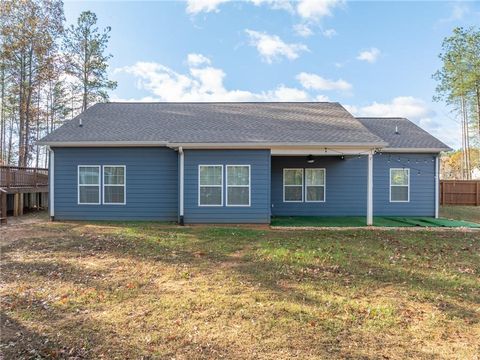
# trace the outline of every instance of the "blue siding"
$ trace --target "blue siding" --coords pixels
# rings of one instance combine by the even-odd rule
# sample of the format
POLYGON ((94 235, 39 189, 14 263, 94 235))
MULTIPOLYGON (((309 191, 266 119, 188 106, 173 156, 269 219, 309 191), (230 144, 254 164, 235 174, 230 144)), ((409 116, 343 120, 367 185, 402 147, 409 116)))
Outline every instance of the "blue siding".
POLYGON ((374 215, 379 216, 435 216, 435 154, 391 154, 376 154, 374 158, 374 215), (407 203, 390 203, 390 197, 389 180, 390 168, 403 168, 401 167, 410 168, 410 201, 407 203))
MULTIPOLYGON (((308 164, 305 157, 272 157, 272 215, 281 216, 366 216, 367 156, 346 156, 344 161, 337 157, 318 157, 314 164, 308 164), (322 203, 283 203, 283 168, 315 168, 326 168, 326 201, 322 203)), ((434 173, 435 169, 434 154, 375 154, 374 159, 374 216, 434 216, 435 206, 435 180, 434 173), (389 203, 389 178, 390 168, 410 167, 410 203, 389 203)))
POLYGON ((365 155, 360 158, 354 156, 352 157, 346 156, 344 160, 339 157, 317 157, 314 164, 308 164, 304 156, 281 157, 273 156, 272 161, 272 215, 281 216, 359 216, 366 214, 367 161, 365 155), (287 202, 283 202, 283 168, 326 168, 326 201, 322 203, 302 202, 297 203, 287 202))
MULTIPOLYGON (((184 219, 186 223, 270 223, 270 150, 185 150, 185 210, 184 219), (226 207, 224 202, 223 206, 215 207, 198 207, 198 165, 223 165, 251 165, 251 207, 226 207)), ((224 199, 225 201, 225 168, 224 170, 224 199)))
POLYGON ((178 210, 178 178, 177 153, 173 150, 165 148, 55 148, 55 219, 92 220, 149 220, 176 221, 178 210), (77 205, 77 169, 77 165, 126 165, 126 205, 77 205))

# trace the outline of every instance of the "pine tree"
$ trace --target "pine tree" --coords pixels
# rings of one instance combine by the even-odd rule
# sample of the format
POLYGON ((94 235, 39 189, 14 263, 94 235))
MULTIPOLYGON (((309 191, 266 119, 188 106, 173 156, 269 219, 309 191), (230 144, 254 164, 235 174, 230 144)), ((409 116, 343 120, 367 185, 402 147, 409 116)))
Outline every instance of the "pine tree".
POLYGON ((460 27, 453 30, 453 34, 449 37, 445 38, 442 45, 442 52, 439 56, 443 64, 442 68, 435 73, 433 77, 438 83, 434 100, 438 101, 442 100, 459 112, 462 132, 462 170, 463 178, 469 179, 471 175, 470 146, 470 141, 472 136, 478 143, 480 136, 480 32, 472 28, 466 30, 460 27))
POLYGON ((81 111, 85 111, 90 105, 96 102, 108 100, 108 90, 116 89, 117 83, 108 79, 107 73, 108 61, 112 56, 111 54, 105 54, 109 40, 110 26, 100 31, 97 26, 97 16, 92 12, 86 11, 81 13, 75 26, 73 25, 67 29, 64 44, 64 50, 66 53, 66 72, 74 78, 74 90, 81 99, 81 111))

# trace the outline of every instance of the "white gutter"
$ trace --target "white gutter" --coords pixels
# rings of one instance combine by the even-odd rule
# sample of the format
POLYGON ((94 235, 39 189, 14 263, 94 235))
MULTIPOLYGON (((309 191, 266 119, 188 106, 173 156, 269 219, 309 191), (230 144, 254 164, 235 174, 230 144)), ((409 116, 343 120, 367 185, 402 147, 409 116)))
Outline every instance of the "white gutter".
POLYGON ((55 169, 54 154, 54 150, 50 148, 49 149, 50 158, 49 169, 49 185, 50 183, 49 192, 49 215, 51 220, 55 219, 54 218, 55 213, 54 204, 55 183, 54 174, 55 169))
POLYGON ((184 148, 180 147, 178 149, 180 157, 179 166, 179 219, 180 217, 179 221, 183 226, 184 220, 184 154, 183 149, 184 148))
POLYGON ((440 176, 439 169, 439 157, 438 154, 435 158, 435 218, 438 218, 439 216, 439 174, 440 176))
POLYGON ((449 148, 390 148, 386 147, 388 148, 381 149, 381 152, 386 153, 435 153, 439 153, 445 151, 449 151, 453 149, 449 148))
POLYGON ((40 145, 46 145, 52 147, 157 147, 161 146, 164 147, 168 145, 168 142, 164 141, 62 141, 58 142, 52 141, 39 141, 35 144, 40 145))
POLYGON ((387 143, 327 143, 307 142, 303 143, 293 142, 272 143, 262 142, 228 143, 176 143, 164 141, 82 141, 46 142, 38 141, 37 145, 47 145, 51 147, 161 147, 167 147, 176 148, 183 147, 183 149, 266 149, 286 147, 291 148, 297 148, 301 149, 307 147, 321 149, 334 147, 349 148, 357 148, 361 147, 367 149, 386 147, 387 143))
POLYGON ((307 142, 302 143, 292 142, 273 143, 263 142, 264 143, 256 142, 250 143, 244 142, 246 143, 168 143, 168 147, 179 147, 181 146, 185 149, 252 149, 264 149, 287 148, 293 149, 295 148, 299 149, 310 148, 322 149, 334 147, 337 148, 357 148, 361 147, 366 149, 379 148, 387 145, 387 143, 329 143, 307 142))

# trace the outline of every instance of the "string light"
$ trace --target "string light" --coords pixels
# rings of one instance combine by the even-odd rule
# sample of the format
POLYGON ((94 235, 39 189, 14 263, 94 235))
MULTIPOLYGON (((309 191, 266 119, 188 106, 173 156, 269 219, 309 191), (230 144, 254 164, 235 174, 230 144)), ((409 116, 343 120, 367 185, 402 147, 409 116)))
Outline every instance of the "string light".
MULTIPOLYGON (((392 155, 388 153, 387 163, 391 163, 392 160, 396 160, 396 161, 403 169, 408 168, 412 170, 412 171, 416 171, 418 176, 422 175, 422 173, 428 175, 435 175, 435 171, 425 171, 425 169, 421 169, 410 166, 413 164, 421 164, 422 160, 415 158, 397 156, 396 159, 392 159, 392 155)), ((359 153, 349 154, 332 149, 328 148, 324 148, 326 153, 329 151, 336 154, 340 155, 340 159, 344 160, 347 156, 356 157, 361 160, 362 155, 366 155, 371 154, 371 150, 359 153)), ((387 156, 387 154, 383 153, 375 148, 374 154, 380 156, 387 156)), ((422 161, 426 165, 430 162, 426 159, 422 161)), ((431 157, 431 162, 435 162, 435 157, 431 157)))

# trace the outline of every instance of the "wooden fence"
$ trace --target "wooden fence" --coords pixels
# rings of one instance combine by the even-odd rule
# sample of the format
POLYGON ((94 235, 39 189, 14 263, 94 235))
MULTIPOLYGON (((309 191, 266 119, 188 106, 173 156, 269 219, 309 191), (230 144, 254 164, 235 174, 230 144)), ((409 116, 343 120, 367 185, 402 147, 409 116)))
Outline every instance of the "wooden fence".
POLYGON ((480 206, 480 180, 440 180, 440 205, 461 205, 480 206))

